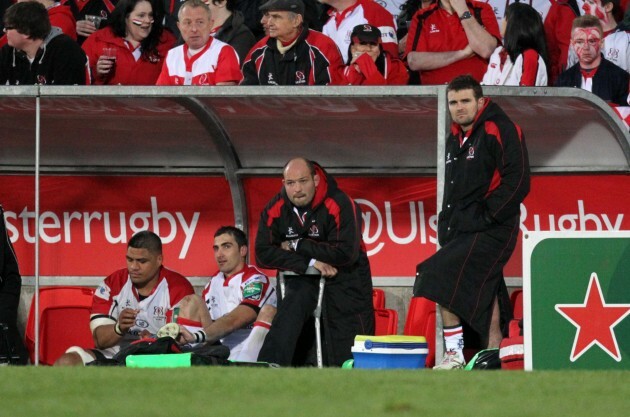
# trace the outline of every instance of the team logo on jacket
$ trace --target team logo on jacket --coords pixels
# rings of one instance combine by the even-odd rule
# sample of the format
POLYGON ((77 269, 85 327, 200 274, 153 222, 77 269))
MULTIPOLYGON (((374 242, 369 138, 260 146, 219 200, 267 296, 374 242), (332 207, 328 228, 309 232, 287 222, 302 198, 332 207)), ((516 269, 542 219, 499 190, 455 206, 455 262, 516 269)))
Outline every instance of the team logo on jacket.
POLYGON ((436 24, 431 23, 429 33, 438 33, 441 31, 437 28, 436 24))
POLYGON ((295 85, 301 84, 305 84, 306 80, 306 78, 304 72, 300 71, 296 71, 295 75, 296 75, 295 85))
POLYGON ((448 154, 447 152, 445 164, 450 164, 452 161, 450 151, 448 154))
POLYGON ((475 150, 473 146, 470 146, 468 150, 468 154, 466 158, 467 160, 471 160, 474 159, 475 155, 475 150))
POLYGON ((43 75, 38 75, 37 78, 37 84, 42 85, 46 85, 47 83, 46 77, 43 75))
POLYGON ((316 224, 314 224, 310 226, 309 233, 309 237, 320 237, 318 228, 316 224))

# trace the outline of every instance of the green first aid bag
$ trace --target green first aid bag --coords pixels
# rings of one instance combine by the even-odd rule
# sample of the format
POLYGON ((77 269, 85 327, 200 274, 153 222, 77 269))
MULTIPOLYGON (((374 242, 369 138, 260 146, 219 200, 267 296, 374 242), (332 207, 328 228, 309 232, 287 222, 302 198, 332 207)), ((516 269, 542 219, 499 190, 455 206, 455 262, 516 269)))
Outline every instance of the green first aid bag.
POLYGON ((180 353, 178 354, 152 354, 132 355, 126 356, 126 366, 132 368, 168 368, 187 367, 191 367, 191 359, 192 353, 180 353))

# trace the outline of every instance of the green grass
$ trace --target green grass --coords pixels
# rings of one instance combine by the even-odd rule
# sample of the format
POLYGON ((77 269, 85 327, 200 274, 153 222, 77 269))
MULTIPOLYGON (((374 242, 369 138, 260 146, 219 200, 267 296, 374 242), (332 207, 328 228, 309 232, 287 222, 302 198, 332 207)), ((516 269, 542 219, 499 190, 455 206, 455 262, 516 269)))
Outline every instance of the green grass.
POLYGON ((348 416, 366 417, 379 416, 457 416, 508 417, 551 416, 630 417, 630 371, 560 371, 548 372, 490 371, 456 372, 412 371, 380 371, 329 369, 277 369, 209 367, 201 368, 155 369, 93 368, 1 367, 0 372, 0 416, 62 416, 67 417, 178 416, 279 416, 303 417, 348 416))

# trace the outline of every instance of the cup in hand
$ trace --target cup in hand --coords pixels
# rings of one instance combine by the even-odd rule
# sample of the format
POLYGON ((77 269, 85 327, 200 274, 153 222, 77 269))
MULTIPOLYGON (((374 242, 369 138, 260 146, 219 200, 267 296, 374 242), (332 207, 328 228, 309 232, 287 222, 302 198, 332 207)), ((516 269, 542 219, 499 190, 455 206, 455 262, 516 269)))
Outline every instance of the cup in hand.
POLYGON ((85 15, 85 20, 89 21, 89 22, 93 23, 96 29, 99 29, 103 20, 105 19, 107 19, 100 16, 94 15, 85 15))
POLYGON ((113 47, 106 47, 102 49, 102 54, 100 58, 107 61, 111 63, 111 65, 108 73, 109 77, 111 77, 115 74, 116 64, 117 52, 117 48, 113 47))

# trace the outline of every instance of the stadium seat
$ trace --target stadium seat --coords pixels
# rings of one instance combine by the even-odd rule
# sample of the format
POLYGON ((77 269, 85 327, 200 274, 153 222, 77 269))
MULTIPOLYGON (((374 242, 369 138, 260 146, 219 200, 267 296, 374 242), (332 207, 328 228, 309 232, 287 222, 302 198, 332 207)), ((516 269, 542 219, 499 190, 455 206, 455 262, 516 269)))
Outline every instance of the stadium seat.
POLYGON ((519 289, 513 292, 510 297, 513 309, 513 319, 523 319, 523 291, 519 289))
POLYGON ((423 336, 426 338, 429 351, 426 360, 426 368, 432 367, 435 363, 436 321, 436 303, 425 298, 421 297, 413 297, 410 302, 403 332, 404 335, 415 336, 423 336))
MULTIPOLYGON (((90 313, 92 302, 93 289, 84 287, 72 286, 53 286, 39 288, 39 364, 52 365, 58 357, 62 355, 69 346, 77 345, 88 348, 93 348, 94 344, 89 327, 90 313)), ((27 320, 25 335, 25 343, 29 352, 31 363, 35 362, 35 302, 33 298, 27 320)))
POLYGON ((390 309, 375 309, 375 336, 393 335, 397 334, 398 320, 398 314, 396 310, 390 309))
POLYGON ((374 309, 384 309, 385 307, 385 294, 384 290, 375 288, 373 290, 373 305, 374 309))

